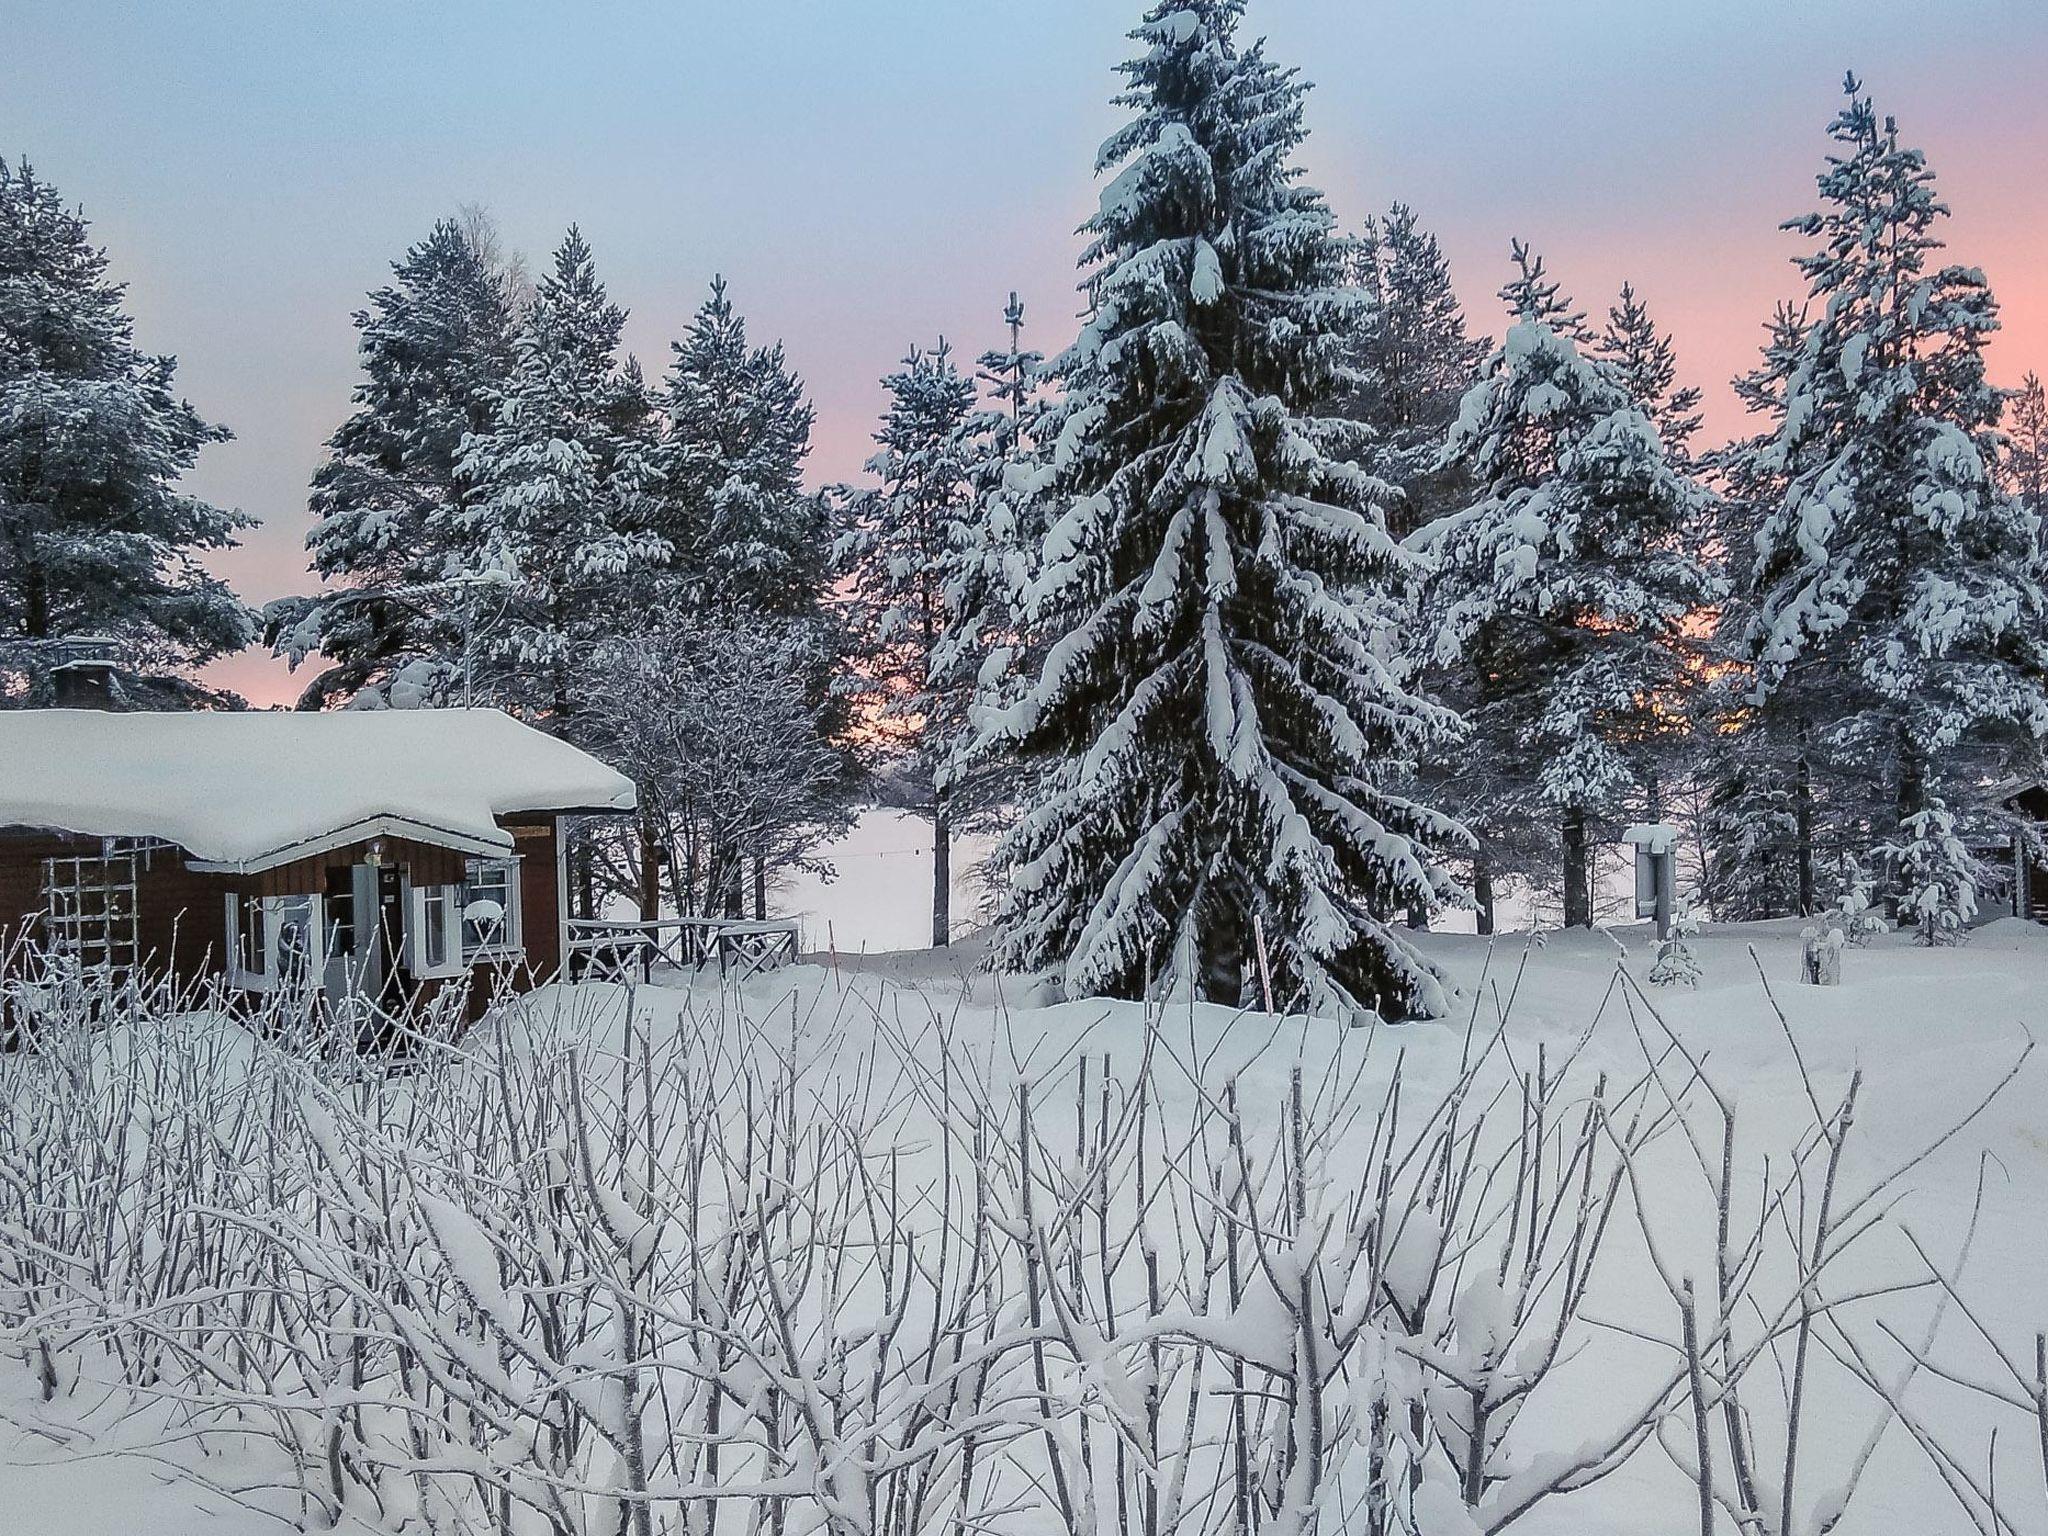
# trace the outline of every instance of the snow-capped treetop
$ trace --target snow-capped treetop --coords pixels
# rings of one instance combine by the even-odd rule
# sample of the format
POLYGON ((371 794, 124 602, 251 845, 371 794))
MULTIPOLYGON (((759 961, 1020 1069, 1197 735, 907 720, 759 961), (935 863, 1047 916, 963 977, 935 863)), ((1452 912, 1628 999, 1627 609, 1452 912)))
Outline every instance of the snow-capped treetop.
MULTIPOLYGON (((966 503, 949 521, 942 594, 945 625, 931 656, 933 680, 966 703, 985 688, 989 701, 1015 699, 1027 658, 1041 648, 1022 610, 1021 595, 1029 590, 1045 528, 1044 477, 1036 446, 1044 358, 1023 346, 1024 304, 1013 291, 1004 311, 1010 346, 982 353, 976 369, 985 404, 962 417, 955 429, 955 453, 966 474, 966 503)), ((1006 767, 973 756, 973 734, 957 714, 941 774, 958 808, 970 812, 1014 794, 1006 767)))
POLYGON ((2036 519, 2048 518, 2048 395, 2038 374, 2029 371, 2012 400, 2008 422, 2008 446, 2005 458, 2006 487, 2036 519))
POLYGON ((301 703, 316 707, 332 699, 384 688, 398 674, 450 669, 461 639, 446 606, 391 596, 439 579, 445 568, 444 532, 473 492, 457 468, 465 438, 494 426, 501 387, 514 365, 515 273, 497 255, 489 225, 475 218, 441 220, 393 266, 393 282, 370 293, 368 307, 355 314, 362 377, 353 391, 354 409, 328 441, 329 456, 313 476, 311 506, 318 521, 306 539, 315 573, 346 585, 343 592, 275 605, 265 613, 276 647, 295 665, 317 650, 331 665, 307 685, 301 703))
POLYGON ((1616 368, 1634 400, 1655 425, 1668 454, 1682 463, 1687 459, 1690 442, 1700 429, 1702 392, 1695 386, 1678 386, 1675 345, 1670 334, 1658 332, 1646 306, 1630 284, 1625 282, 1593 347, 1594 354, 1616 368))
POLYGON ((2048 602, 2041 585, 2037 519, 1993 478, 2003 393, 1986 381, 1982 347, 1998 323, 1997 304, 1979 269, 1936 262, 1943 206, 1921 151, 1901 145, 1894 121, 1881 120, 1852 77, 1848 102, 1830 128, 1839 149, 1819 178, 1822 208, 1785 225, 1815 242, 1797 261, 1809 288, 1804 328, 1779 399, 1777 429, 1743 454, 1750 481, 1782 488, 1755 535, 1749 647, 1756 698, 1768 698, 1802 672, 1808 685, 1825 676, 1836 737, 1894 756, 1901 812, 1923 806, 1928 776, 1958 743, 2001 733, 2037 742, 2048 732, 2048 602))
POLYGON ((108 279, 106 254, 91 244, 88 225, 24 162, 17 168, 0 159, 0 529, 0 701, 42 673, 48 661, 30 647, 45 640, 87 634, 114 637, 131 683, 174 694, 194 689, 189 681, 154 674, 182 671, 251 641, 256 617, 196 557, 231 546, 255 518, 211 505, 179 487, 203 447, 231 436, 173 393, 174 358, 144 355, 135 345, 121 285, 108 279))
POLYGON ((1400 502, 1389 508, 1390 526, 1408 532, 1455 504, 1459 488, 1436 466, 1442 440, 1491 345, 1487 339, 1468 337, 1463 312, 1451 283, 1448 261, 1435 236, 1420 227, 1413 209, 1397 201, 1383 217, 1366 221, 1351 257, 1350 277, 1370 298, 1347 353, 1343 408, 1372 430, 1372 467, 1403 492, 1400 502))
POLYGON ((1452 722, 1401 686, 1354 591, 1383 587, 1411 566, 1382 521, 1392 488, 1355 466, 1362 430, 1324 415, 1366 296, 1345 281, 1346 248, 1323 201, 1290 161, 1303 136, 1301 83, 1237 40, 1238 0, 1154 5, 1138 27, 1121 101, 1135 116, 1105 143, 1097 167, 1108 176, 1084 261, 1091 318, 1052 370, 1063 392, 1037 433, 1053 518, 1023 610, 1050 640, 1018 698, 979 717, 984 747, 1021 753, 1041 774, 1023 822, 997 855, 1010 874, 1000 956, 1014 966, 1061 963, 1072 991, 1132 994, 1173 967, 1185 939, 1218 996, 1234 1000, 1257 920, 1281 1001, 1344 999, 1430 1013, 1445 1006, 1435 975, 1384 920, 1400 906, 1455 897, 1430 850, 1462 835, 1448 820, 1384 789, 1389 769, 1444 733, 1452 722))
POLYGON ((1685 672, 1686 618, 1715 600, 1720 590, 1697 550, 1711 499, 1675 462, 1617 366, 1590 353, 1583 321, 1520 243, 1512 249, 1518 273, 1501 293, 1516 318, 1465 400, 1443 448, 1444 461, 1462 467, 1476 490, 1472 503, 1418 532, 1409 542, 1436 561, 1426 605, 1428 643, 1490 755, 1525 765, 1524 778, 1555 808, 1600 814, 1620 812, 1641 786, 1646 745, 1665 731, 1685 672))
POLYGON ((788 368, 782 346, 750 347, 744 319, 735 312, 723 277, 714 277, 710 294, 678 343, 659 404, 666 428, 657 456, 667 511, 664 516, 692 604, 802 616, 814 609, 824 582, 828 538, 822 508, 800 482, 815 415, 800 381, 788 368))
POLYGON ((597 278, 589 246, 572 226, 536 290, 517 344, 517 360, 490 430, 466 439, 458 472, 476 488, 474 498, 448 514, 443 527, 450 572, 503 571, 512 581, 507 609, 483 640, 501 697, 532 713, 564 719, 573 705, 572 680, 593 636, 616 619, 614 598, 623 577, 638 565, 668 559, 669 543, 651 528, 653 472, 645 393, 637 369, 617 356, 625 316, 597 278))
POLYGON ((897 371, 883 379, 890 401, 875 438, 879 450, 865 466, 880 485, 842 493, 843 529, 834 545, 835 566, 842 572, 847 626, 861 664, 859 681, 869 725, 886 743, 919 755, 930 769, 946 756, 963 722, 969 687, 939 673, 933 659, 950 627, 947 591, 954 556, 971 542, 963 525, 973 506, 960 429, 974 406, 974 385, 958 368, 943 337, 933 348, 914 348, 897 371))

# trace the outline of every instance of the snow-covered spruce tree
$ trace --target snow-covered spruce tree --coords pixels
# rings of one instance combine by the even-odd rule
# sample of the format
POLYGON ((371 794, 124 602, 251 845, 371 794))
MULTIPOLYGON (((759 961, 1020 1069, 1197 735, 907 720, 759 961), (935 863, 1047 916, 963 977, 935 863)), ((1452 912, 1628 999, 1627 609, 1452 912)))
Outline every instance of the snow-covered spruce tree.
POLYGON ((951 808, 941 772, 965 723, 972 688, 940 671, 934 659, 951 624, 946 600, 950 553, 962 545, 974 504, 960 429, 974 407, 974 385, 958 369, 943 338, 934 348, 912 350, 899 370, 883 379, 890 400, 875 438, 880 450, 865 466, 879 486, 840 493, 843 529, 834 544, 853 670, 849 689, 883 760, 907 761, 933 835, 932 944, 941 948, 950 941, 951 808))
POLYGON ((1767 696, 1757 697, 1750 637, 1756 615, 1758 533, 1785 496, 1787 480, 1771 451, 1785 419, 1789 385, 1802 366, 1809 323, 1801 308, 1781 302, 1765 328, 1767 338, 1757 365, 1732 383, 1747 412, 1760 418, 1760 430, 1704 457, 1721 487, 1711 542, 1729 588, 1715 615, 1710 645, 1714 677, 1704 703, 1701 770, 1712 777, 1707 860, 1710 889, 1722 918, 1737 921, 1817 912, 1824 868, 1819 847, 1862 845, 1847 821, 1858 798, 1840 791, 1844 765, 1832 761, 1828 743, 1813 727, 1830 709, 1824 679, 1792 674, 1767 696))
POLYGON ((251 642, 255 617, 196 557, 229 546, 253 518, 208 504, 178 487, 204 446, 230 437, 172 392, 174 359, 138 351, 121 285, 108 279, 106 254, 91 243, 87 222, 28 166, 0 163, 0 705, 41 699, 50 662, 64 658, 45 643, 88 634, 118 642, 124 689, 133 704, 208 697, 186 674, 195 666, 251 642))
POLYGON ((1624 282, 1616 303, 1609 308, 1605 325, 1592 344, 1593 354, 1616 369, 1631 396, 1656 429, 1667 454, 1676 464, 1690 463, 1690 443, 1700 429, 1702 392, 1696 387, 1678 385, 1675 344, 1670 334, 1659 332, 1646 306, 1631 284, 1624 282))
MULTIPOLYGON (((1819 178, 1822 209, 1786 225, 1815 243, 1797 262, 1809 285, 1807 321, 1774 436, 1750 447, 1753 478, 1782 486, 1755 535, 1746 641, 1759 701, 1792 691, 1815 703, 1806 717, 1835 762, 1873 765, 1879 782, 1865 812, 1872 833, 1900 847, 1929 841, 1905 830, 1943 794, 1952 800, 1988 777, 2003 753, 2031 759, 2048 729, 2048 597, 2042 590, 2037 521, 1993 479, 2002 393, 1986 382, 1982 349, 1998 323, 1996 302, 1979 270, 1933 264, 1944 209, 1922 153, 1902 145, 1891 119, 1880 120, 1852 76, 1848 102, 1830 128, 1839 149, 1819 178)), ((1914 899, 1917 891, 1894 885, 1894 901, 1914 899)))
MULTIPOLYGON (((659 423, 650 529, 670 546, 669 558, 636 571, 631 586, 633 608, 665 631, 689 615, 693 631, 754 627, 777 636, 781 654, 807 669, 800 678, 815 736, 803 756, 819 752, 845 722, 831 683, 838 645, 826 599, 830 573, 830 528, 824 498, 805 491, 801 478, 815 416, 801 381, 789 369, 782 345, 754 347, 722 277, 716 277, 684 336, 672 345, 672 362, 655 405, 659 423)), ((766 917, 768 875, 779 857, 770 839, 756 849, 720 847, 708 862, 733 881, 722 897, 729 916, 742 910, 743 868, 751 859, 754 916, 766 917)), ((657 898, 652 865, 640 879, 642 908, 651 911, 657 898)), ((642 794, 659 795, 661 786, 649 782, 642 794)))
POLYGON ((661 527, 675 549, 674 566, 682 580, 682 601, 698 610, 751 611, 789 617, 813 617, 828 578, 829 533, 822 501, 804 490, 801 477, 815 415, 800 381, 789 369, 781 345, 750 347, 744 318, 735 312, 724 278, 717 277, 684 337, 673 345, 673 360, 657 404, 665 425, 657 459, 662 502, 661 527))
MULTIPOLYGON (((1634 401, 1653 426, 1671 464, 1690 476, 1697 470, 1690 444, 1700 429, 1702 393, 1697 387, 1679 384, 1675 342, 1669 333, 1660 332, 1633 285, 1625 281, 1590 349, 1594 356, 1614 367, 1634 401)), ((1710 650, 1712 614, 1703 609, 1687 615, 1689 667, 1674 688, 1661 695, 1642 754, 1644 781, 1640 811, 1650 821, 1665 820, 1666 788, 1671 776, 1695 768, 1697 731, 1715 703, 1705 663, 1710 650)), ((1713 560, 1708 537, 1719 515, 1710 505, 1688 525, 1687 537, 1705 564, 1713 560)))
MULTIPOLYGON (((1038 645, 1022 613, 1021 596, 1028 590, 1045 529, 1040 465, 1033 446, 1042 355, 1023 346, 1024 305, 1013 291, 1004 312, 1010 346, 982 353, 976 369, 982 404, 962 418, 956 431, 958 460, 965 466, 969 504, 951 524, 941 591, 945 626, 933 650, 932 671, 936 685, 969 702, 984 689, 988 703, 1009 702, 1038 645)), ((1012 810, 1019 784, 1010 760, 975 755, 972 730, 958 729, 944 746, 947 755, 936 771, 958 830, 1012 810)))
POLYGON ((1366 222, 1351 257, 1352 280, 1370 296, 1345 360, 1353 375, 1344 393, 1343 409, 1374 432, 1371 466, 1403 493, 1388 513, 1390 528, 1403 535, 1461 504, 1461 485, 1439 461, 1439 449, 1492 344, 1487 338, 1470 338, 1442 247, 1406 204, 1397 202, 1382 216, 1366 222))
POLYGON ((2008 419, 2008 446, 2004 457, 2005 485, 2035 519, 2048 519, 2048 395, 2038 374, 2029 371, 2011 402, 2008 419))
POLYGON ((370 293, 368 307, 354 315, 362 376, 353 393, 354 408, 328 441, 328 458, 313 476, 311 506, 318 521, 307 540, 313 571, 342 589, 319 598, 282 600, 265 610, 277 647, 295 665, 315 650, 331 662, 302 692, 301 707, 314 708, 369 691, 388 701, 394 674, 407 672, 401 695, 424 685, 430 698, 455 698, 459 683, 463 599, 419 590, 447 575, 450 533, 475 493, 458 469, 465 437, 489 431, 514 363, 516 272, 500 258, 488 221, 475 212, 440 221, 393 266, 393 282, 370 293))
POLYGON ((479 670, 500 702, 561 732, 569 728, 580 673, 595 644, 618 631, 627 578, 637 567, 669 558, 668 543, 649 528, 653 474, 645 392, 634 365, 617 358, 625 312, 609 300, 581 233, 572 226, 535 291, 517 342, 515 366, 490 429, 466 439, 457 470, 473 493, 438 519, 453 570, 502 573, 507 582, 504 610, 475 639, 479 670))
POLYGON ((1040 433, 1059 515, 1047 534, 1029 612, 1051 641, 1020 699, 979 717, 985 743, 1023 755, 1038 779, 1021 820, 1001 845, 1000 962, 1015 969, 1060 965, 1070 993, 1134 996, 1188 954, 1207 997, 1237 1004, 1259 933, 1276 1006, 1376 1005, 1389 1014, 1439 1014, 1447 1004, 1438 975, 1387 920, 1405 906, 1460 898, 1433 851, 1463 835, 1451 820, 1384 787, 1388 772, 1440 740, 1454 719, 1406 689, 1384 657, 1370 597, 1404 578, 1412 563, 1383 527, 1392 489, 1351 461, 1365 434, 1325 415, 1363 296, 1345 282, 1346 251, 1323 201, 1289 161, 1303 137, 1301 82, 1237 40, 1240 0, 1164 1, 1145 14, 1121 100, 1136 116, 1104 144, 1098 166, 1116 171, 1091 222, 1085 289, 1093 316, 1052 370, 1063 392, 1040 433))
POLYGON ((1650 763, 1686 677, 1687 617, 1716 599, 1718 586, 1696 549, 1710 498, 1672 459, 1617 368, 1591 355, 1586 325, 1520 244, 1513 249, 1519 273, 1502 292, 1516 320, 1466 399, 1444 449, 1445 463, 1462 467, 1476 489, 1472 503, 1419 531, 1409 542, 1437 562, 1425 603, 1434 658, 1474 733, 1471 751, 1506 786, 1474 804, 1454 806, 1483 829, 1519 815, 1532 800, 1547 808, 1560 828, 1564 860, 1564 920, 1569 927, 1591 925, 1590 834, 1594 822, 1642 808, 1650 763))

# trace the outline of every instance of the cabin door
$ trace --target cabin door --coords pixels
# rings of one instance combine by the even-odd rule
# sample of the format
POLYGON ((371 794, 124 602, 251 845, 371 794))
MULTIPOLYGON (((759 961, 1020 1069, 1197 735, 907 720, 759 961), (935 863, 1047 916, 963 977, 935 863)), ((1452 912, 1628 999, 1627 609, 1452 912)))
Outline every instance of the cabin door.
POLYGON ((323 983, 329 999, 357 996, 377 997, 389 968, 380 940, 378 913, 378 870, 369 865, 329 867, 324 892, 325 931, 323 983))
POLYGON ((406 939, 408 884, 402 869, 386 865, 374 870, 379 960, 378 983, 373 995, 383 1007, 395 1010, 404 1007, 414 991, 412 980, 406 968, 406 939))

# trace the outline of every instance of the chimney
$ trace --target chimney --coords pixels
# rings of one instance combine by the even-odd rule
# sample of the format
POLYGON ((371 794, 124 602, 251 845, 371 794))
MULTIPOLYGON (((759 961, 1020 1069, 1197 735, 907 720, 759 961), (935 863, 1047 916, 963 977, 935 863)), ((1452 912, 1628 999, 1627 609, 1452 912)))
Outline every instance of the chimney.
POLYGON ((70 709, 115 710, 123 701, 117 679, 117 667, 112 657, 115 642, 104 637, 83 636, 61 642, 68 658, 51 667, 49 675, 55 707, 70 709))

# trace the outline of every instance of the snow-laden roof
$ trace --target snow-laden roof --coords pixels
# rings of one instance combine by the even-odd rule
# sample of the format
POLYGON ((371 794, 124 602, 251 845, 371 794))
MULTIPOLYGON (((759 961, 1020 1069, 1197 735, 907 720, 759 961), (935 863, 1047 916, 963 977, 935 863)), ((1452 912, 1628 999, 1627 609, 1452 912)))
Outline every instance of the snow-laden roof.
POLYGON ((0 824, 110 837, 159 839, 182 846, 196 861, 252 872, 369 836, 399 835, 475 852, 510 851, 512 840, 494 818, 521 812, 633 809, 636 794, 629 780, 584 752, 493 709, 439 709, 410 711, 125 713, 78 710, 0 711, 0 824))

